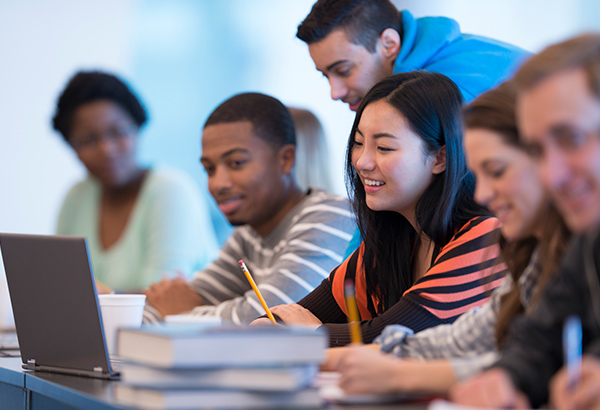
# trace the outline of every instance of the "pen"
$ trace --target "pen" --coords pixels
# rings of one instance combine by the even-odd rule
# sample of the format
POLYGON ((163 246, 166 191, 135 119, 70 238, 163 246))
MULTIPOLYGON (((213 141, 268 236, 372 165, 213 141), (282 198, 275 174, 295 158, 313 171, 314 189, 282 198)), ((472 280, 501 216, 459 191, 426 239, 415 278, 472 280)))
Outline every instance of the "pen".
POLYGON ((576 315, 571 315, 565 322, 563 329, 563 345, 564 361, 567 367, 568 389, 572 391, 581 380, 582 362, 582 327, 580 318, 576 315))
POLYGON ((247 279, 254 291, 261 304, 266 312, 267 315, 273 324, 276 324, 276 320, 268 307, 257 286, 252 277, 243 260, 239 260, 239 264, 247 279))
POLYGON ((345 292, 346 305, 348 312, 348 318, 352 343, 362 344, 362 338, 360 324, 360 319, 357 305, 355 296, 354 283, 352 280, 345 280, 345 292))

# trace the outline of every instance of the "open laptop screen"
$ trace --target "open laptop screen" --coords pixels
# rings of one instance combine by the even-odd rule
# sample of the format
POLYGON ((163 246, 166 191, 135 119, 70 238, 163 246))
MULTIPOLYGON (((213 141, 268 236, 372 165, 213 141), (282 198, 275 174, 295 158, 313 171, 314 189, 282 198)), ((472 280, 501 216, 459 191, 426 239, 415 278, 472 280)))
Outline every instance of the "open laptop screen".
POLYGON ((22 358, 25 368, 105 378, 117 377, 111 368, 106 348, 97 296, 85 238, 80 237, 12 234, 0 234, 0 248, 3 258, 22 358))

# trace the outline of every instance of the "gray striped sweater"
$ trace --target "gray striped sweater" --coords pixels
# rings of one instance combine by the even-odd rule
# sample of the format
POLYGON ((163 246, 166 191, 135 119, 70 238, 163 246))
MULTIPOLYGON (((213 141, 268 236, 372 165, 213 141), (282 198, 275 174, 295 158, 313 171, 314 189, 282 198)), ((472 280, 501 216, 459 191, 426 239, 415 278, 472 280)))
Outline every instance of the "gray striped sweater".
MULTIPOLYGON (((241 270, 238 261, 244 260, 268 306, 297 302, 327 278, 331 270, 342 262, 345 253, 356 227, 347 199, 314 189, 266 236, 262 237, 247 225, 236 228, 219 253, 219 257, 204 270, 196 273, 189 285, 205 300, 205 305, 196 308, 189 314, 201 316, 219 316, 223 321, 238 324, 247 324, 265 312, 241 270)), ((159 313, 148 306, 145 312, 145 322, 161 320, 159 313)))

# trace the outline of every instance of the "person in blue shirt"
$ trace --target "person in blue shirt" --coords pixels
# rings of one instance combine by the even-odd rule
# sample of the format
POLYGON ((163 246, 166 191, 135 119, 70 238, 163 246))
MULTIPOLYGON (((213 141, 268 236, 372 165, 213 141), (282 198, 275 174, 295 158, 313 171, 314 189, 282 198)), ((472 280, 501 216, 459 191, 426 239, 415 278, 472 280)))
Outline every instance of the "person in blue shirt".
MULTIPOLYGON (((455 82, 467 103, 482 93, 509 79, 523 61, 529 57, 530 53, 515 46, 485 37, 462 33, 456 20, 444 17, 426 17, 417 19, 407 10, 399 11, 390 0, 318 0, 313 6, 311 11, 297 29, 297 37, 308 45, 310 55, 317 69, 329 80, 332 99, 346 102, 352 111, 357 110, 363 98, 374 84, 384 78, 394 74, 416 70, 424 70, 443 74, 455 82)), ((356 230, 346 253, 347 257, 357 248, 361 241, 360 235, 356 230)))
POLYGON ((346 102, 352 111, 356 111, 362 99, 375 83, 389 75, 416 70, 424 70, 444 74, 456 83, 467 102, 511 77, 520 64, 530 53, 515 46, 485 37, 462 33, 456 20, 444 17, 425 17, 416 19, 408 10, 399 11, 390 0, 318 0, 313 6, 311 11, 298 28, 297 37, 307 43, 311 57, 317 69, 330 81, 332 99, 346 102))

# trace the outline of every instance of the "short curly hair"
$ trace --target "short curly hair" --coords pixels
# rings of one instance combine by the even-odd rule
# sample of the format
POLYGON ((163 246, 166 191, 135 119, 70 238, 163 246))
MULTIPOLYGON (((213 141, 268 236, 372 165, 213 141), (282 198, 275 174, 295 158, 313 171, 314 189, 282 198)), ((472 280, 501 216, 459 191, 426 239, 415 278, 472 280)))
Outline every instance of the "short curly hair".
POLYGON ((114 75, 109 73, 98 71, 79 71, 72 77, 58 99, 56 111, 52 120, 53 128, 58 131, 68 142, 74 113, 81 105, 98 100, 109 100, 119 105, 130 115, 138 127, 142 127, 148 120, 147 112, 138 98, 126 83, 114 75))

